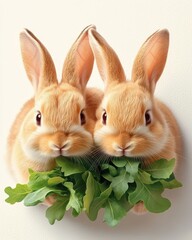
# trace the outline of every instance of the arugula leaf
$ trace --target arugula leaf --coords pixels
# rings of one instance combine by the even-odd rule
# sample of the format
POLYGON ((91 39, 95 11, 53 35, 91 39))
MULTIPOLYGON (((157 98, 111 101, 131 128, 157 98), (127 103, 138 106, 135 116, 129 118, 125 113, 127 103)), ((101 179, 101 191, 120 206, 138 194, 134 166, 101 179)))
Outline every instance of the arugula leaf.
POLYGON ((178 181, 176 180, 174 174, 172 173, 170 177, 167 179, 160 180, 160 181, 164 188, 172 189, 175 188, 182 187, 182 184, 178 181))
POLYGON ((145 168, 145 171, 149 173, 152 177, 160 179, 162 178, 164 179, 169 178, 172 173, 174 169, 175 163, 175 159, 168 160, 164 159, 159 159, 161 160, 156 161, 145 168))
POLYGON ((32 190, 37 190, 44 187, 45 186, 47 186, 47 184, 49 177, 50 172, 36 172, 32 171, 30 174, 28 185, 32 190))
POLYGON ((110 165, 109 165, 108 169, 111 176, 113 177, 117 176, 118 172, 116 168, 114 166, 110 165))
POLYGON ((14 204, 17 202, 20 202, 32 191, 27 184, 17 184, 15 188, 7 187, 5 189, 5 193, 6 193, 10 196, 5 200, 7 203, 14 204))
POLYGON ((102 177, 107 180, 107 181, 112 182, 113 178, 113 176, 110 176, 112 175, 108 172, 104 172, 106 173, 102 173, 102 177))
POLYGON ((64 216, 66 211, 72 209, 72 216, 77 216, 84 210, 91 221, 96 220, 99 210, 104 207, 104 220, 109 226, 113 226, 117 225, 130 209, 139 202, 143 201, 145 206, 148 211, 158 213, 167 210, 171 205, 170 201, 161 195, 166 188, 171 189, 183 186, 180 182, 176 180, 173 173, 175 161, 174 159, 170 160, 160 159, 145 168, 141 168, 140 162, 134 159, 125 157, 114 158, 111 162, 103 163, 95 169, 88 164, 83 166, 80 162, 74 160, 73 158, 59 157, 56 161, 57 165, 55 169, 45 172, 35 172, 31 169, 28 170, 30 175, 28 184, 17 184, 15 188, 7 187, 5 190, 9 197, 5 201, 12 204, 23 201, 26 206, 33 206, 43 202, 48 195, 54 195, 55 201, 52 206, 47 209, 46 216, 51 224, 54 224, 56 220, 60 221, 64 216))
POLYGON ((126 209, 122 206, 120 202, 116 201, 116 199, 114 198, 108 198, 107 203, 106 201, 104 216, 104 221, 110 226, 116 226, 120 221, 126 214, 126 209))
POLYGON ((116 177, 113 177, 112 181, 111 186, 115 195, 116 199, 119 200, 128 189, 128 184, 129 182, 133 182, 134 181, 130 175, 129 172, 128 174, 124 168, 120 173, 120 175, 116 177))
POLYGON ((114 157, 112 160, 112 162, 115 166, 119 168, 124 167, 127 163, 127 159, 125 157, 117 158, 119 157, 114 157))
POLYGON ((138 177, 135 181, 137 186, 134 192, 130 193, 128 198, 130 203, 134 205, 141 201, 143 201, 145 206, 148 211, 156 213, 163 212, 168 209, 171 205, 170 201, 167 199, 162 197, 161 194, 163 191, 163 187, 161 183, 157 182, 153 184, 148 184, 150 185, 144 184, 138 177))
POLYGON ((158 180, 154 179, 152 179, 150 174, 149 173, 144 171, 143 169, 139 169, 139 172, 138 173, 140 181, 144 183, 145 184, 152 184, 159 181, 159 178, 158 180))
POLYGON ((62 168, 61 169, 61 170, 64 174, 64 176, 69 176, 74 174, 81 173, 85 172, 86 170, 84 166, 77 162, 74 162, 74 160, 69 158, 63 157, 58 157, 56 160, 57 165, 62 168))
POLYGON ((75 174, 74 176, 73 174, 73 179, 74 187, 73 187, 77 194, 81 195, 82 196, 86 195, 85 194, 86 187, 85 182, 83 179, 83 175, 82 177, 83 174, 75 174))
POLYGON ((89 212, 90 206, 92 202, 95 197, 99 196, 100 192, 98 182, 95 181, 91 172, 88 172, 88 175, 86 183, 86 190, 84 198, 83 197, 84 207, 85 209, 87 214, 89 215, 89 212))
POLYGON ((61 191, 62 190, 57 190, 47 187, 42 187, 44 188, 40 188, 40 189, 30 193, 24 198, 24 205, 27 206, 33 206, 38 204, 44 201, 48 194, 53 193, 53 192, 56 193, 60 193, 61 191))
POLYGON ((49 186, 54 186, 59 184, 65 182, 65 179, 59 176, 57 176, 55 177, 49 178, 47 182, 49 186))
POLYGON ((138 172, 138 170, 140 162, 135 160, 136 159, 128 159, 127 162, 126 166, 124 167, 126 167, 126 171, 128 172, 133 176, 135 176, 138 172))
POLYGON ((82 204, 79 200, 79 199, 76 194, 75 190, 73 188, 73 183, 71 182, 65 182, 64 185, 69 191, 70 193, 69 201, 66 207, 66 210, 70 210, 68 209, 73 208, 76 212, 78 214, 80 213, 82 208, 82 204))
POLYGON ((113 188, 109 187, 107 189, 102 192, 101 192, 100 196, 97 197, 93 199, 89 208, 89 211, 87 215, 88 215, 89 219, 93 221, 96 220, 98 213, 99 210, 103 207, 106 202, 112 191, 112 189, 113 188))
POLYGON ((68 197, 63 197, 61 198, 57 198, 57 202, 56 200, 55 203, 46 210, 46 217, 48 218, 49 222, 51 225, 55 223, 55 220, 59 221, 63 218, 66 211, 66 207, 68 203, 69 200, 68 197))

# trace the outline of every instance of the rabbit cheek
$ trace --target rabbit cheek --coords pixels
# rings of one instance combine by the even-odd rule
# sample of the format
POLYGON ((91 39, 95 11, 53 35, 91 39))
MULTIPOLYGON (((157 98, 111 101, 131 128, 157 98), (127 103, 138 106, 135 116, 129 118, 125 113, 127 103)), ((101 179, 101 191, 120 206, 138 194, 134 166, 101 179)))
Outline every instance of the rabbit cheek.
POLYGON ((83 133, 78 132, 80 133, 73 133, 71 137, 70 138, 72 142, 72 144, 69 150, 68 151, 68 155, 71 156, 79 156, 83 155, 87 153, 91 150, 93 143, 92 135, 88 132, 83 133))
POLYGON ((26 155, 27 155, 29 159, 35 162, 43 162, 52 160, 51 155, 51 150, 48 145, 47 140, 45 140, 45 137, 41 135, 37 136, 38 135, 34 135, 30 137, 27 142, 23 144, 24 151, 26 155))
POLYGON ((114 146, 114 141, 110 136, 106 136, 105 138, 104 136, 102 143, 101 141, 100 146, 103 152, 109 155, 114 156, 122 156, 122 155, 121 151, 117 151, 114 146))
POLYGON ((132 155, 137 157, 141 157, 150 155, 151 150, 153 149, 153 145, 154 145, 153 141, 151 141, 145 138, 137 138, 135 141, 135 147, 132 151, 132 155))
POLYGON ((112 156, 116 156, 116 153, 119 156, 119 152, 118 154, 113 147, 114 140, 116 135, 116 130, 111 127, 107 126, 103 126, 102 128, 99 128, 100 123, 99 125, 98 123, 96 130, 94 134, 94 140, 97 146, 98 145, 100 147, 103 152, 107 154, 112 156))

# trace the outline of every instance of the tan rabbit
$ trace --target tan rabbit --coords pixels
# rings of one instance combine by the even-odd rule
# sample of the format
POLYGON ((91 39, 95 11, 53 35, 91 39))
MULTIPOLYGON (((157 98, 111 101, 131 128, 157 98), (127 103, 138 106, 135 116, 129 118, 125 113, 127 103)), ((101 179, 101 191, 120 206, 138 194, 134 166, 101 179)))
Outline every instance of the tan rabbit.
MULTIPOLYGON (((94 135, 94 140, 104 153, 111 156, 123 156, 139 158, 144 165, 149 164, 161 158, 170 159, 175 158, 177 161, 181 153, 181 148, 179 128, 173 115, 168 107, 154 97, 154 92, 156 84, 164 68, 167 56, 169 43, 169 34, 167 30, 158 31, 148 38, 139 51, 133 65, 131 81, 127 81, 122 66, 118 57, 114 51, 100 34, 94 29, 89 29, 89 40, 97 63, 98 69, 106 87, 104 97, 97 113, 98 120, 96 124, 94 135)), ((143 205, 139 203, 135 208, 135 212, 143 212, 143 205)))
POLYGON ((78 156, 87 154, 91 150, 93 143, 93 131, 95 124, 96 117, 94 112, 98 105, 102 94, 99 90, 91 89, 86 91, 86 86, 92 71, 94 60, 93 54, 88 41, 88 29, 94 28, 94 26, 89 26, 81 33, 79 37, 72 46, 67 56, 63 67, 62 80, 58 84, 55 67, 52 59, 47 50, 39 40, 28 30, 23 31, 20 35, 20 39, 22 56, 26 72, 35 90, 35 96, 24 105, 21 111, 18 115, 11 129, 9 139, 8 137, 7 151, 8 161, 14 176, 21 182, 27 182, 28 178, 28 169, 30 168, 36 171, 45 171, 54 168, 55 164, 55 158, 61 155, 66 156, 78 156), (90 95, 94 97, 90 100, 90 95))

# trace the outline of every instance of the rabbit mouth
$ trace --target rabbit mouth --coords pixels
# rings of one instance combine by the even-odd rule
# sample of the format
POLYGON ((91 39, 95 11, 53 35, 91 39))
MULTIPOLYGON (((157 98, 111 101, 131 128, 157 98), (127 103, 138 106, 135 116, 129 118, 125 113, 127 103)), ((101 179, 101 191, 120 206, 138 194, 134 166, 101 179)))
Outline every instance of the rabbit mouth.
POLYGON ((57 156, 61 156, 66 155, 68 151, 71 147, 72 144, 70 140, 65 141, 64 143, 60 144, 51 143, 50 146, 51 150, 53 150, 56 154, 57 156))
POLYGON ((133 141, 128 142, 127 144, 123 146, 124 145, 120 145, 116 143, 114 143, 112 144, 112 148, 114 149, 116 154, 119 156, 129 156, 131 155, 131 151, 134 149, 135 145, 133 141))

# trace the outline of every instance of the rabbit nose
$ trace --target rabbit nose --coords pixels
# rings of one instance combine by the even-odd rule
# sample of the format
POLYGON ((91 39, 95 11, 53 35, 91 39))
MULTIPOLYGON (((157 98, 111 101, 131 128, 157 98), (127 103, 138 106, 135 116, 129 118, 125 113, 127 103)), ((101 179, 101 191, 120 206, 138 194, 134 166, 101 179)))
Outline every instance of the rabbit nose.
POLYGON ((131 147, 131 145, 128 146, 123 148, 121 147, 119 147, 120 151, 122 151, 123 155, 125 155, 125 151, 130 149, 131 147))
POLYGON ((125 145, 126 146, 121 146, 117 144, 114 144, 114 148, 117 152, 121 152, 123 156, 124 154, 125 156, 126 150, 128 152, 132 150, 133 148, 133 143, 131 142, 125 145))
POLYGON ((53 144, 53 148, 54 146, 55 150, 59 150, 61 154, 62 150, 68 150, 70 148, 71 144, 69 140, 67 141, 65 143, 61 144, 53 144))

